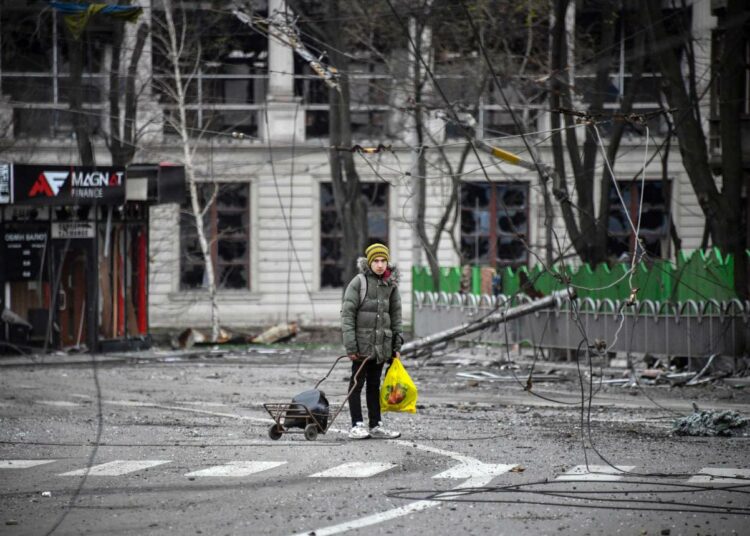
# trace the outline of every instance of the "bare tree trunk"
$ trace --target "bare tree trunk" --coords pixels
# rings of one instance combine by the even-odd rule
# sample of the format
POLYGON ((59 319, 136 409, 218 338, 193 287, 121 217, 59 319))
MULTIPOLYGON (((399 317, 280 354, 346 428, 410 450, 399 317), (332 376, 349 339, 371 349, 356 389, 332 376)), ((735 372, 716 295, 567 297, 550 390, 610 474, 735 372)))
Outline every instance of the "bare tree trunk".
POLYGON ((660 3, 655 3, 648 0, 641 0, 641 10, 644 26, 648 31, 652 53, 656 58, 664 81, 662 87, 670 107, 679 111, 676 132, 684 165, 705 217, 711 231, 711 235, 716 242, 721 232, 718 223, 722 210, 719 193, 710 170, 705 136, 699 120, 693 114, 694 107, 686 91, 678 56, 673 45, 674 39, 667 35, 663 22, 660 3))
POLYGON ((745 25, 740 23, 748 11, 746 3, 740 0, 729 0, 724 21, 725 31, 720 63, 720 80, 721 84, 720 111, 722 178, 722 196, 725 201, 725 210, 720 224, 722 240, 718 241, 724 251, 734 256, 734 270, 735 288, 739 297, 746 300, 749 296, 746 248, 748 244, 747 236, 740 231, 743 227, 742 187, 744 180, 742 147, 741 116, 745 99, 743 93, 743 79, 745 75, 745 40, 744 31, 745 25))
MULTIPOLYGON (((566 181, 566 166, 563 145, 563 139, 564 133, 559 130, 561 126, 561 114, 557 112, 562 106, 564 93, 570 84, 567 66, 567 41, 565 21, 569 0, 555 0, 554 7, 554 25, 552 31, 550 96, 551 118, 551 127, 554 131, 551 139, 554 164, 556 172, 556 177, 553 186, 553 193, 560 206, 563 219, 574 249, 578 255, 582 257, 587 248, 586 239, 578 225, 575 215, 575 210, 566 181)), ((567 114, 564 118, 566 127, 572 127, 572 120, 567 114)))
POLYGON ((173 17, 171 0, 164 0, 164 8, 166 25, 168 33, 168 52, 172 67, 175 87, 174 91, 179 117, 176 126, 182 144, 185 172, 188 184, 192 211, 194 216, 198 239, 205 265, 205 273, 211 311, 211 319, 212 341, 216 341, 219 337, 220 325, 220 317, 217 300, 214 267, 209 244, 204 231, 203 219, 204 209, 200 206, 195 169, 193 161, 193 150, 189 136, 186 112, 186 89, 184 85, 182 69, 180 63, 183 59, 186 28, 182 28, 181 36, 177 36, 177 30, 173 17))
POLYGON ((82 82, 83 62, 83 49, 81 40, 74 37, 67 27, 65 33, 68 46, 70 75, 69 86, 69 104, 72 122, 82 166, 95 166, 94 151, 88 119, 83 109, 83 102, 84 90, 82 82))
MULTIPOLYGON (((624 96, 620 109, 621 119, 615 122, 609 140, 606 153, 606 157, 614 170, 616 158, 625 129, 628 124, 624 118, 631 113, 634 101, 639 87, 645 61, 645 35, 640 31, 636 36, 635 57, 629 90, 624 96)), ((610 208, 610 199, 609 195, 612 184, 615 179, 606 164, 603 168, 600 184, 599 215, 597 222, 595 244, 597 251, 595 257, 601 262, 607 258, 609 212, 610 208)), ((600 85, 598 89, 604 89, 600 85)), ((637 250, 634 256, 638 256, 637 250)))
MULTIPOLYGON (((743 179, 740 126, 742 78, 744 70, 744 41, 742 20, 748 9, 741 0, 730 0, 726 7, 724 40, 719 69, 721 80, 721 102, 720 106, 723 186, 720 193, 711 172, 706 138, 694 105, 690 98, 684 82, 674 39, 664 27, 660 4, 641 0, 641 11, 650 40, 664 79, 663 90, 670 108, 675 109, 679 115, 675 119, 677 136, 684 165, 706 221, 706 228, 715 244, 725 253, 732 253, 735 258, 735 289, 740 297, 748 297, 747 259, 744 250, 747 240, 740 231, 742 220, 741 191, 743 179)), ((684 46, 691 36, 683 35, 677 46, 684 46)))
POLYGON ((133 49, 125 78, 124 97, 124 117, 121 118, 120 102, 123 95, 121 84, 120 67, 125 22, 118 19, 113 19, 112 50, 109 79, 109 112, 110 128, 108 144, 112 157, 112 164, 118 166, 126 166, 131 162, 135 154, 135 127, 137 115, 137 97, 135 83, 137 66, 141 57, 149 30, 148 25, 142 23, 137 31, 135 44, 133 49))
POLYGON ((327 6, 328 21, 331 45, 328 50, 329 58, 340 74, 339 83, 340 91, 330 90, 329 95, 330 113, 329 117, 330 141, 330 166, 335 205, 343 233, 341 256, 343 270, 342 277, 345 286, 356 274, 356 259, 363 254, 368 236, 367 219, 367 205, 362 197, 359 176, 356 170, 352 152, 345 149, 352 146, 351 132, 350 93, 348 74, 348 59, 341 53, 343 42, 340 29, 335 26, 339 24, 340 13, 338 0, 331 0, 327 6))

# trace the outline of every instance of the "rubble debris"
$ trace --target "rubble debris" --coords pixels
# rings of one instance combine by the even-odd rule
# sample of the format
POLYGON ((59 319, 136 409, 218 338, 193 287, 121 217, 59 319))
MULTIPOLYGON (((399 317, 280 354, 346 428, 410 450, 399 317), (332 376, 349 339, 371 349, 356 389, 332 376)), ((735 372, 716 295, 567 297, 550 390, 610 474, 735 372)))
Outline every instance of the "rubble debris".
POLYGON ((299 330, 296 322, 291 322, 289 323, 284 323, 273 326, 252 339, 250 342, 257 344, 268 344, 272 343, 283 342, 295 336, 299 330))
POLYGON ((723 378, 723 382, 735 388, 741 388, 750 386, 750 377, 742 377, 740 378, 723 378))
POLYGON ((206 342, 206 336, 198 330, 193 328, 187 328, 174 338, 172 339, 171 344, 173 348, 187 349, 192 347, 198 342, 206 342))
POLYGON ((696 375, 694 372, 677 372, 673 373, 663 374, 660 378, 662 377, 669 383, 673 386, 676 386, 685 384, 696 375))
MULTIPOLYGON (((717 354, 712 354, 709 359, 705 366, 686 383, 686 385, 694 385, 698 383, 700 378, 702 377, 711 366, 717 354)), ((704 383, 711 380, 711 378, 706 379, 699 383, 704 383)))
POLYGON ((606 385, 623 385, 630 384, 631 382, 632 381, 628 378, 614 378, 610 379, 606 379, 600 380, 597 382, 606 385))
POLYGON ((720 436, 725 437, 742 436, 746 436, 750 435, 750 419, 741 417, 739 413, 731 410, 718 412, 712 411, 696 411, 692 414, 688 416, 680 418, 674 421, 672 431, 675 435, 700 436, 720 436))
POLYGON ((188 349, 196 345, 208 345, 232 343, 247 343, 247 338, 234 336, 231 332, 223 328, 219 328, 219 333, 216 341, 212 341, 209 337, 201 331, 195 328, 188 328, 172 339, 171 343, 172 349, 188 349))

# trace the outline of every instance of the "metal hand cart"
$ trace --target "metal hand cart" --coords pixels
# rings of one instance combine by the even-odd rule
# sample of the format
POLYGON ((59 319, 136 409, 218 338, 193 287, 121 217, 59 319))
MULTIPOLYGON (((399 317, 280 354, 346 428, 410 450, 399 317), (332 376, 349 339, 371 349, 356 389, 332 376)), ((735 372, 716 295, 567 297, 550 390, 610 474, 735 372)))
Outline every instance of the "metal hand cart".
MULTIPOLYGON (((357 384, 360 373, 371 357, 365 357, 355 374, 352 387, 341 404, 329 404, 327 411, 321 412, 311 410, 307 405, 299 403, 264 403, 264 407, 274 421, 268 431, 269 437, 273 440, 279 440, 284 433, 303 433, 306 440, 312 441, 316 439, 319 433, 325 434, 330 428, 348 401, 357 384), (286 426, 291 422, 294 426, 286 426)), ((321 383, 327 379, 340 360, 349 357, 345 355, 337 358, 325 376, 315 385, 314 390, 317 390, 321 383)))

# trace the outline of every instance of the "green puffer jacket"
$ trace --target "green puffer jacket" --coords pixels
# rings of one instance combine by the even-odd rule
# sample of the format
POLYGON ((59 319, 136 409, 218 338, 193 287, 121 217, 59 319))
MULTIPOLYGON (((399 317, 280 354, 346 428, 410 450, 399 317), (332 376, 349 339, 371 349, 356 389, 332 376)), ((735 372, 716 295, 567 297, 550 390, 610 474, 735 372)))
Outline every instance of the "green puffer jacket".
POLYGON ((402 343, 402 321, 401 300, 398 288, 399 272, 397 267, 390 265, 382 278, 374 274, 370 269, 365 258, 361 257, 357 262, 358 270, 365 275, 367 283, 366 296, 360 305, 360 277, 354 277, 345 290, 341 311, 343 340, 347 354, 355 353, 365 357, 375 357, 380 364, 392 357, 394 352, 400 351, 402 343))

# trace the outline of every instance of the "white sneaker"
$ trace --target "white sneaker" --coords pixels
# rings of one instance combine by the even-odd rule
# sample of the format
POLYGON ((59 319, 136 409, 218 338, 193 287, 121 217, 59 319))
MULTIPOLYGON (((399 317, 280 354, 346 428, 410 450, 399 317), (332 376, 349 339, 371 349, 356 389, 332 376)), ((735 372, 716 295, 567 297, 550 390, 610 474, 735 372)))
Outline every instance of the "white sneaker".
POLYGON ((363 422, 359 422, 354 426, 352 427, 348 435, 349 438, 354 439, 366 439, 370 437, 372 433, 368 432, 368 431, 363 422))
POLYGON ((381 422, 375 427, 370 429, 370 436, 374 438, 381 439, 393 439, 397 438, 401 436, 400 432, 388 430, 383 427, 381 422))

